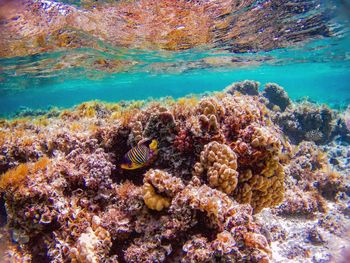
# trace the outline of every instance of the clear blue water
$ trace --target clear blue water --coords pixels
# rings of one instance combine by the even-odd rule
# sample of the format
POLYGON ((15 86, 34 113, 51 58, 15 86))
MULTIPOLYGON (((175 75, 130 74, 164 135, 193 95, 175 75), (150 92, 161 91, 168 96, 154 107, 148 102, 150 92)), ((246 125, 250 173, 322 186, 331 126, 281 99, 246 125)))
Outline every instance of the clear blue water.
MULTIPOLYGON (((44 109, 52 106, 61 107, 69 107, 87 100, 115 101, 165 97, 166 96, 178 97, 193 93, 221 90, 233 82, 249 79, 259 81, 262 85, 268 82, 275 82, 284 87, 292 99, 308 98, 319 103, 325 103, 335 108, 345 108, 350 102, 350 44, 348 32, 349 25, 347 19, 349 13, 342 6, 340 1, 335 1, 332 6, 334 16, 326 22, 333 30, 332 36, 312 38, 308 38, 303 41, 291 44, 289 47, 277 48, 268 51, 248 52, 234 52, 218 48, 199 47, 183 51, 143 50, 114 46, 104 43, 100 44, 98 48, 80 47, 72 49, 59 49, 47 52, 40 52, 33 55, 6 57, 0 58, 0 115, 12 114, 24 107, 35 109, 44 109), (95 63, 100 59, 108 61, 116 59, 127 61, 128 65, 119 69, 110 69, 95 63), (62 69, 56 66, 61 63, 65 65, 62 69)), ((73 3, 79 5, 79 0, 73 3)))

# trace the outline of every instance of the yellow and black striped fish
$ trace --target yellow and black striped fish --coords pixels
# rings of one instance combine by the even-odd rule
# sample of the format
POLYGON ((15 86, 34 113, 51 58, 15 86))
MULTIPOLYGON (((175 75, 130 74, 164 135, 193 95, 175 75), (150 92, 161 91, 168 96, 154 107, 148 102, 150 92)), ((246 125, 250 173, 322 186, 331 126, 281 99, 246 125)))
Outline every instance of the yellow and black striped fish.
POLYGON ((156 140, 143 140, 136 146, 131 149, 125 154, 124 159, 120 166, 123 169, 131 170, 136 169, 138 169, 146 166, 150 164, 156 155, 157 153, 157 148, 158 144, 156 140))

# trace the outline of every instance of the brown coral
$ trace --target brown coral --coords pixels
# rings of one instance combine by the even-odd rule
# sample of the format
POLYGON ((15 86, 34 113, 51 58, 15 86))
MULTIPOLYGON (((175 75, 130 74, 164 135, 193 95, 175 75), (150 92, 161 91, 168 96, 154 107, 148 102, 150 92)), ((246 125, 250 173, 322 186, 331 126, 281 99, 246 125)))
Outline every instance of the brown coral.
POLYGON ((126 262, 130 263, 143 262, 164 262, 166 258, 171 252, 171 245, 162 245, 158 240, 152 239, 145 240, 137 238, 133 244, 125 251, 125 256, 126 262))
POLYGON ((225 89, 226 92, 233 95, 236 92, 238 92, 245 95, 255 95, 255 96, 259 95, 259 91, 258 91, 260 84, 259 82, 248 80, 244 80, 246 81, 238 82, 234 83, 227 87, 225 89))
POLYGON ((185 254, 183 257, 181 262, 185 263, 190 262, 210 262, 212 258, 213 251, 210 248, 210 244, 206 238, 199 235, 198 236, 194 236, 183 245, 183 252, 184 250, 185 254))
POLYGON ((282 149, 282 145, 279 137, 276 131, 271 127, 262 127, 259 125, 253 124, 241 131, 241 138, 232 144, 233 148, 238 156, 238 161, 240 165, 240 172, 239 183, 235 195, 238 200, 243 203, 250 203, 253 207, 255 212, 259 212, 262 208, 267 207, 274 206, 282 201, 284 192, 284 170, 279 160, 279 155, 282 149))
POLYGON ((252 211, 249 205, 241 205, 237 203, 220 191, 211 188, 205 185, 198 187, 188 186, 176 197, 182 202, 172 204, 172 206, 182 205, 184 207, 188 206, 196 211, 203 212, 208 219, 206 228, 207 227, 217 231, 215 238, 210 241, 206 238, 202 236, 197 236, 193 237, 184 244, 183 249, 185 251, 184 262, 191 262, 197 259, 202 259, 206 262, 211 262, 215 258, 224 261, 231 261, 240 260, 244 257, 246 257, 252 253, 259 259, 257 262, 268 262, 271 255, 271 250, 264 236, 259 233, 259 228, 252 221, 251 215, 252 211), (241 242, 242 246, 237 245, 241 242))
POLYGON ((203 151, 201 153, 200 162, 196 163, 193 172, 194 176, 202 177, 204 173, 206 177, 205 179, 211 187, 216 188, 230 195, 235 189, 238 183, 237 160, 236 154, 226 145, 215 142, 211 142, 205 146, 203 151))

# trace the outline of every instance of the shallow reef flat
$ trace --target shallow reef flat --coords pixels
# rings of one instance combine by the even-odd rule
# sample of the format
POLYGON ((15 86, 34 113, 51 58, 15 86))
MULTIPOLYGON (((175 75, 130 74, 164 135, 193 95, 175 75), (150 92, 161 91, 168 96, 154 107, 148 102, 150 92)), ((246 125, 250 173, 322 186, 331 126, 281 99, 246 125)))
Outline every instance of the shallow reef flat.
POLYGON ((221 92, 176 99, 166 98, 156 101, 135 101, 115 103, 87 102, 68 110, 56 110, 33 117, 0 120, 0 171, 1 211, 0 255, 4 262, 265 262, 345 262, 350 250, 349 220, 350 188, 350 115, 349 110, 342 112, 309 102, 292 102, 283 88, 272 82, 261 88, 258 82, 244 81, 231 85, 221 92), (158 141, 158 151, 154 161, 140 169, 124 170, 120 166, 126 153, 146 139, 158 141))

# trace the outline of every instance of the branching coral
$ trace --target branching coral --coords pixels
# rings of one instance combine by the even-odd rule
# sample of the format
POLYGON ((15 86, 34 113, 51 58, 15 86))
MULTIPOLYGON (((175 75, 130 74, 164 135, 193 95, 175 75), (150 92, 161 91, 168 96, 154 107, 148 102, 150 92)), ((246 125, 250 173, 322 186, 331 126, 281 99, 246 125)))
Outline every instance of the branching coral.
MULTIPOLYGON (((214 98, 205 98, 200 101, 198 107, 197 105, 197 110, 198 116, 193 122, 194 127, 193 128, 194 133, 199 135, 201 133, 220 134, 220 123, 225 114, 225 108, 220 104, 222 103, 214 98), (198 127, 196 131, 196 126, 198 127)), ((216 137, 220 138, 220 135, 216 135, 216 137)))
POLYGON ((139 121, 135 121, 135 122, 130 124, 131 128, 132 126, 131 132, 129 136, 129 141, 132 142, 134 143, 132 144, 131 142, 130 145, 135 145, 140 141, 142 140, 142 134, 143 130, 142 123, 139 121))
POLYGON ((273 206, 281 202, 283 198, 284 188, 284 170, 279 161, 279 154, 282 148, 280 139, 276 131, 272 128, 266 127, 262 127, 258 125, 249 125, 246 129, 242 130, 242 134, 238 140, 231 145, 237 154, 240 171, 239 183, 235 193, 236 198, 243 203, 250 203, 253 207, 255 212, 259 212, 262 208, 273 206))
POLYGON ((238 181, 237 162, 236 154, 226 145, 216 142, 212 142, 205 146, 201 154, 200 158, 200 162, 196 163, 194 167, 194 176, 202 177, 203 173, 205 174, 205 179, 211 187, 216 188, 228 194, 232 194, 237 185, 238 181))

